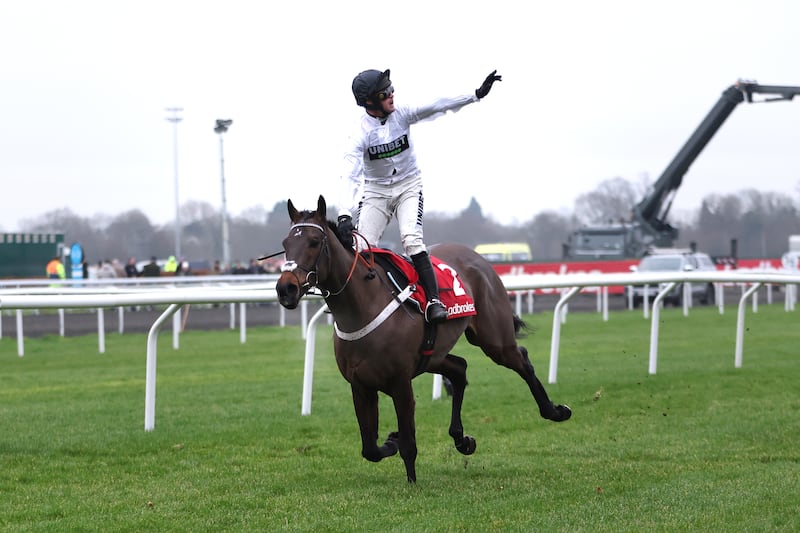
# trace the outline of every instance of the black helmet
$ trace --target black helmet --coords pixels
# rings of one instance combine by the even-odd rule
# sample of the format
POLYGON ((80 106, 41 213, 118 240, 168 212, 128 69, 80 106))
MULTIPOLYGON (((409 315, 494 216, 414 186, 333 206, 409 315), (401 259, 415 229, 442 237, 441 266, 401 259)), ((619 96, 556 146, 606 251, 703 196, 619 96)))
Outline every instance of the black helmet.
MULTIPOLYGON (((383 72, 376 70, 367 70, 360 73, 355 77, 352 83, 352 89, 357 105, 368 108, 367 99, 369 99, 382 90, 387 88, 391 85, 390 76, 390 70, 388 69, 383 72)), ((380 109, 379 105, 375 108, 380 109)))

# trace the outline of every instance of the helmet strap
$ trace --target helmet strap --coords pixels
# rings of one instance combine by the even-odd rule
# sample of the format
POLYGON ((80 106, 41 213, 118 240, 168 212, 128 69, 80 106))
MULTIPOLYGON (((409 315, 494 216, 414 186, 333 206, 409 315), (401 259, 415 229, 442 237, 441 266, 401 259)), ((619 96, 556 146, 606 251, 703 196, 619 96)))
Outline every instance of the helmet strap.
POLYGON ((384 109, 382 103, 371 103, 367 102, 364 106, 366 110, 375 113, 375 115, 370 115, 375 117, 384 119, 388 117, 390 113, 387 113, 384 109))

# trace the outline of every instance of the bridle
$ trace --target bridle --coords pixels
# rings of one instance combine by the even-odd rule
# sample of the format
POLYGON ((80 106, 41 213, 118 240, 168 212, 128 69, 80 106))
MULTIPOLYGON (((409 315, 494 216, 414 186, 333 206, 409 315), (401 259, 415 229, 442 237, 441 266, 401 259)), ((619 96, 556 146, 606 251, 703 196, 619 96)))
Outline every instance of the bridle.
MULTIPOLYGON (((322 297, 327 301, 329 297, 341 294, 348 285, 351 280, 359 260, 363 262, 368 269, 367 279, 375 277, 375 257, 371 246, 367 243, 370 258, 369 262, 359 251, 358 247, 359 239, 355 239, 356 245, 354 252, 354 258, 347 276, 341 288, 334 292, 318 287, 319 277, 317 271, 323 253, 327 255, 329 273, 332 260, 328 243, 328 232, 323 226, 310 222, 296 223, 290 227, 290 232, 295 231, 294 237, 298 237, 302 234, 300 228, 307 227, 313 228, 322 232, 322 243, 320 251, 311 268, 299 265, 295 260, 286 261, 280 270, 294 275, 299 285, 309 293, 314 289, 319 290, 322 297), (301 270, 306 272, 305 281, 301 280, 296 271, 301 270)), ((337 337, 346 341, 355 341, 369 334, 384 322, 399 307, 407 300, 415 289, 414 284, 410 284, 403 290, 394 296, 378 314, 362 328, 349 332, 345 332, 339 329, 338 324, 333 322, 337 337)), ((362 235, 353 230, 353 234, 363 239, 362 235)))
POLYGON ((349 283, 353 275, 357 263, 360 258, 373 272, 374 268, 374 256, 369 264, 356 249, 354 259, 346 279, 342 287, 335 291, 331 291, 318 286, 319 281, 319 277, 317 272, 319 263, 322 257, 323 253, 327 256, 328 262, 328 271, 330 271, 331 263, 331 256, 328 244, 328 233, 324 227, 318 224, 310 222, 301 222, 293 224, 290 228, 290 233, 297 228, 297 231, 294 236, 300 236, 301 232, 298 228, 309 227, 319 230, 322 234, 322 244, 318 255, 311 268, 300 265, 295 260, 287 260, 281 267, 281 272, 288 272, 295 276, 300 286, 304 288, 309 292, 313 289, 318 289, 321 295, 324 299, 341 294, 345 289, 349 283), (301 280, 300 276, 296 272, 298 269, 306 272, 305 280, 301 280))

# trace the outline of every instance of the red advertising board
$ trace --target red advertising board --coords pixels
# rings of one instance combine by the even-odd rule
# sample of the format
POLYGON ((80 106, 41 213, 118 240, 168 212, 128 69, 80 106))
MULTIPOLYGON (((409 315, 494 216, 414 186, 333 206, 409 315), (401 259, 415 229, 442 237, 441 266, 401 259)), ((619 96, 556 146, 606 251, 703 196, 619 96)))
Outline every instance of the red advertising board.
MULTIPOLYGON (((611 260, 609 261, 595 261, 531 263, 499 263, 492 265, 499 275, 541 274, 548 275, 579 274, 626 273, 631 271, 630 267, 638 264, 639 260, 611 260)), ((728 270, 735 269, 741 271, 781 269, 781 259, 739 259, 735 266, 729 263, 716 265, 719 270, 728 270)), ((622 294, 625 289, 621 286, 609 286, 609 294, 622 294)), ((557 292, 561 289, 540 289, 537 293, 545 294, 557 292)))

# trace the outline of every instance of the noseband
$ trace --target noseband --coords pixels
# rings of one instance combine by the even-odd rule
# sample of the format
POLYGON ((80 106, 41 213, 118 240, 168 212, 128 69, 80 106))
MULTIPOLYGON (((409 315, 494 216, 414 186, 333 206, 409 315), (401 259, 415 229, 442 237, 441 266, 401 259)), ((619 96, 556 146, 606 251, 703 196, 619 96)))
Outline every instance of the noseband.
MULTIPOLYGON (((310 227, 319 230, 322 234, 322 244, 320 252, 311 268, 299 265, 295 260, 287 260, 281 267, 281 272, 288 272, 293 274, 297 280, 300 286, 308 289, 317 288, 317 284, 319 280, 317 272, 318 265, 323 253, 327 247, 327 233, 323 227, 318 224, 307 222, 293 224, 290 228, 290 233, 296 229, 295 237, 299 237, 302 233, 299 228, 306 227, 310 227), (302 281, 296 272, 297 268, 307 273, 305 277, 305 282, 302 281)), ((323 291, 323 297, 327 297, 325 293, 329 291, 323 291)), ((330 254, 328 253, 328 260, 330 264, 330 254)))

